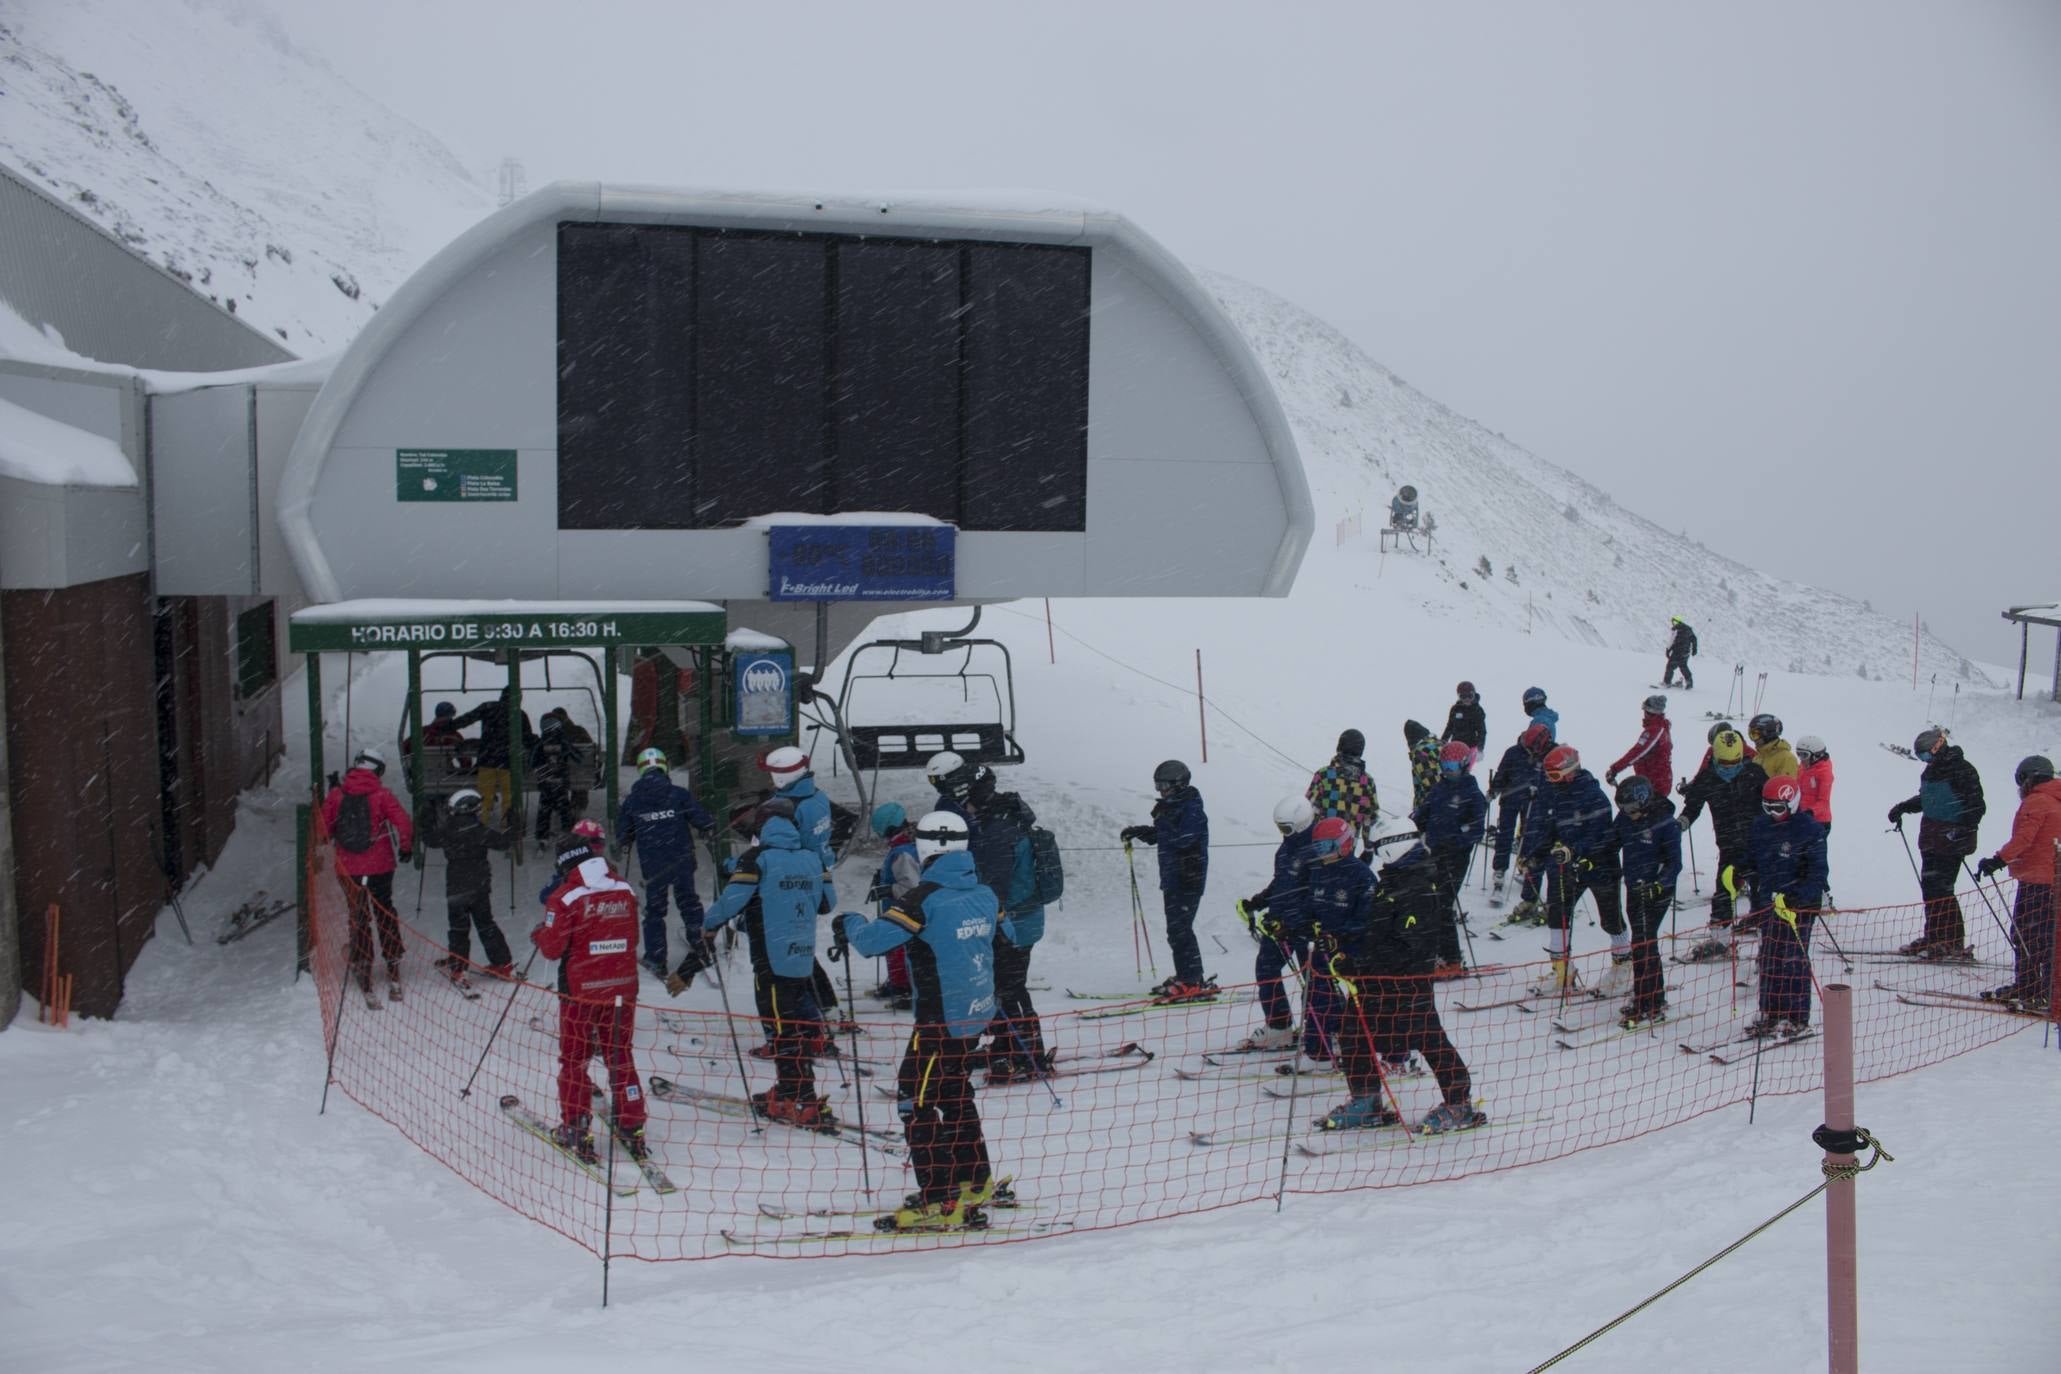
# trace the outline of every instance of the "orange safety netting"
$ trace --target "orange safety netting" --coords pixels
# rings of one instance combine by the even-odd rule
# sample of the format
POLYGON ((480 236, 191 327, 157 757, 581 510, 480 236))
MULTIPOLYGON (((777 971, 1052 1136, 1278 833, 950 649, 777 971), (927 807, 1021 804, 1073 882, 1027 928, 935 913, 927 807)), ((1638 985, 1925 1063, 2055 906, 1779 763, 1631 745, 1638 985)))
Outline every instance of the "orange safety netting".
MULTIPOLYGON (((612 1190, 504 1116, 500 1099, 512 1093, 548 1124, 559 1122, 559 996, 548 987, 470 972, 480 998, 470 1001, 431 968, 442 943, 404 923, 403 1000, 371 1008, 348 973, 348 898, 325 843, 314 844, 309 868, 312 957, 337 1088, 490 1196, 595 1252, 659 1261, 743 1254, 795 1257, 995 1243, 1125 1225, 1298 1193, 1413 1185, 1522 1166, 1624 1141, 1760 1095, 1817 1091, 1823 1079, 1817 1038, 1763 1046, 1739 1038, 1757 1003, 1754 940, 1728 961, 1663 963, 1673 1019, 1651 1031, 1617 1031, 1618 996, 1519 999, 1543 964, 1495 966, 1433 988, 1443 1026, 1466 1066, 1486 1127, 1428 1139, 1397 1129, 1317 1132, 1311 1122, 1349 1096, 1335 1068, 1282 1054, 1227 1054, 1262 1022, 1254 985, 1228 988, 1216 1002, 1173 1008, 1039 991, 1045 1040, 1057 1053, 1058 1078, 978 1089, 977 1104, 996 1174, 1011 1176, 1021 1207, 993 1212, 987 1232, 876 1236, 871 1217, 914 1187, 892 1095, 910 1018, 860 1008, 855 1031, 839 1030, 840 1056, 816 1061, 816 1084, 847 1128, 837 1137, 759 1121, 741 1104, 740 1062, 754 1092, 772 1083, 772 1064, 746 1053, 765 1039, 757 1018, 644 1004, 625 1011, 650 1112, 646 1137, 677 1191, 661 1195, 625 1156, 615 1158, 612 1190)), ((1814 979, 1856 988, 1856 1078, 1866 1082, 1941 1062, 2034 1023, 1973 1000, 1977 990, 2010 979, 2010 947, 1971 895, 1964 904, 1981 964, 1922 965, 1886 955, 1923 925, 1920 905, 1837 911, 1823 918, 1811 948, 1814 979)), ((1421 1055, 1389 1061, 1383 1094, 1413 1122, 1441 1101, 1421 1055)), ((740 951, 725 958, 732 1006, 750 1011, 750 967, 740 951)), ((1605 978, 1610 955, 1576 958, 1584 985, 1605 978)), ((519 968, 529 951, 525 918, 507 928, 519 968)), ((609 1169, 604 1097, 593 1100, 603 1170, 609 1169)), ((1661 939, 1670 957, 1702 935, 1700 927, 1661 939)), ((1478 950, 1532 952, 1532 941, 1516 936, 1478 950)))

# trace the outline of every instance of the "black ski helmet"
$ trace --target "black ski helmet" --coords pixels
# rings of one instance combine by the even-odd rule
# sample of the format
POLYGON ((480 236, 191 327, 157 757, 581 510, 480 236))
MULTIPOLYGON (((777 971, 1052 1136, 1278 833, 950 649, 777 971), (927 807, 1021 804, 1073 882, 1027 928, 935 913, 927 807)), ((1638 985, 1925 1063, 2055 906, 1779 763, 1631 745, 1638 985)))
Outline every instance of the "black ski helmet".
POLYGON ((1781 737, 1783 730, 1783 723, 1780 718, 1770 713, 1761 713, 1756 715, 1749 721, 1748 734, 1757 745, 1764 745, 1781 737))
POLYGON ((997 780, 992 770, 985 765, 975 763, 972 767, 964 789, 964 799, 979 807, 985 807, 993 798, 997 789, 997 780))
POLYGON ((1532 686, 1525 690, 1522 697, 1522 705, 1528 713, 1544 706, 1547 701, 1547 695, 1543 688, 1532 686))
POLYGON ((1365 739, 1363 733, 1357 729, 1349 728, 1342 732, 1338 738, 1336 749, 1336 753, 1353 758, 1363 758, 1365 753, 1365 739))
POLYGON ((770 796, 758 804, 752 816, 751 826, 754 833, 760 832, 767 821, 774 818, 784 819, 792 822, 796 814, 795 805, 791 799, 778 796, 770 796))
POLYGON ((556 870, 562 879, 571 875, 583 863, 595 857, 595 849, 585 837, 574 835, 566 835, 558 843, 555 859, 556 870))
POLYGON ((1186 764, 1178 760, 1167 760, 1158 765, 1153 776, 1155 790, 1163 795, 1188 786, 1191 780, 1191 773, 1186 764))
POLYGON ((2032 755, 2020 760, 2014 774, 2014 779, 2021 792, 2043 783, 2052 781, 2056 775, 2053 762, 2045 756, 2032 755))
POLYGON ((1642 776, 1634 774, 1627 777, 1617 785, 1615 796, 1619 808, 1634 815, 1642 812, 1655 802, 1655 791, 1650 781, 1642 776))
POLYGON ((1946 744, 1948 739, 1947 732, 1941 727, 1933 726, 1921 731, 1915 738, 1911 752, 1922 759, 1934 754, 1946 744))

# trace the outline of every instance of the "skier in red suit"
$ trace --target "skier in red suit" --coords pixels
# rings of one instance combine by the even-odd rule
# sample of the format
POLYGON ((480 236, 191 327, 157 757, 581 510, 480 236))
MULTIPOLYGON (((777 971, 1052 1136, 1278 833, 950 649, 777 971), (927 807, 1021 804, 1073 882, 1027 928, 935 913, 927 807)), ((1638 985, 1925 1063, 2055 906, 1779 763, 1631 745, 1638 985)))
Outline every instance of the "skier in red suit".
POLYGON ((546 900, 544 921, 530 935, 544 957, 560 961, 559 1091, 562 1123, 558 1130, 560 1144, 590 1162, 597 1157, 589 1124, 593 1093, 587 1062, 599 1054, 608 1070, 617 1138, 633 1158, 645 1158, 646 1104, 632 1055, 638 972, 636 962, 640 924, 638 901, 631 887, 612 872, 605 858, 596 855, 584 837, 568 836, 557 853, 559 883, 546 900))

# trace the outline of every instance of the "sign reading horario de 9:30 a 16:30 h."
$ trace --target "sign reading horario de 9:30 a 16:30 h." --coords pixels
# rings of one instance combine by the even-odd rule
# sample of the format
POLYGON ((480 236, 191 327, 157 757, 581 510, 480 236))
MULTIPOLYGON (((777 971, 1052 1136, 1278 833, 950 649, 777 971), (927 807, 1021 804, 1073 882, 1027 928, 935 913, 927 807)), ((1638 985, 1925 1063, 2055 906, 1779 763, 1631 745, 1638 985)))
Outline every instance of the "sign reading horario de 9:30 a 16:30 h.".
POLYGON ((955 528, 947 525, 890 526, 884 525, 800 525, 769 528, 769 599, 776 601, 884 601, 951 600, 955 593, 955 528))

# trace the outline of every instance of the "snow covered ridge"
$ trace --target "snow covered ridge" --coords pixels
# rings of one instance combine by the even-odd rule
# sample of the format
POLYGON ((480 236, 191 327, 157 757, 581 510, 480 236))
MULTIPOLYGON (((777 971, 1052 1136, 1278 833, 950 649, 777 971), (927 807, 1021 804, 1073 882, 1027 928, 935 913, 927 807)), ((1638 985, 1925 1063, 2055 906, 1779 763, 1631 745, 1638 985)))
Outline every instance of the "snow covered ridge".
MULTIPOLYGON (((1580 644, 1651 651, 1657 683, 1670 616, 1680 615, 1698 630, 1703 654, 1692 663, 1705 700, 1715 687, 1721 705, 1732 663, 1745 661, 1749 689, 1761 669, 1897 680, 1912 672, 1913 625, 1852 598, 1759 572, 1663 528, 1671 512, 1634 513, 1589 483, 1414 390, 1322 319, 1260 288, 1217 273, 1198 274, 1246 337, 1277 387, 1301 448, 1315 504, 1318 530, 1299 580, 1329 579, 1337 590, 1368 592, 1368 610, 1404 595, 1436 617, 1561 636, 1580 644), (1431 557, 1379 553, 1377 533, 1396 489, 1412 483, 1438 527, 1431 557), (1340 543, 1333 534, 1338 522, 1364 512, 1363 532, 1340 543)), ((1995 687, 1999 681, 1926 632, 1920 644, 1920 675, 1995 687)), ((1679 489, 1684 510, 1702 501, 1707 483, 1686 473, 1679 489)))
POLYGON ((318 61, 295 49, 265 10, 238 0, 70 0, 50 5, 9 0, 0 14, 0 158, 173 276, 304 354, 337 348, 348 341, 385 295, 433 250, 491 208, 491 197, 435 139, 364 97, 318 61))

